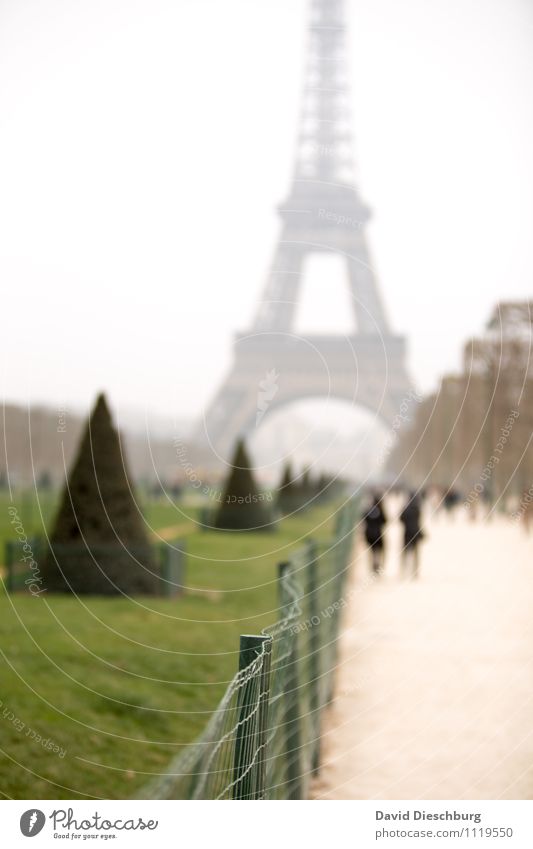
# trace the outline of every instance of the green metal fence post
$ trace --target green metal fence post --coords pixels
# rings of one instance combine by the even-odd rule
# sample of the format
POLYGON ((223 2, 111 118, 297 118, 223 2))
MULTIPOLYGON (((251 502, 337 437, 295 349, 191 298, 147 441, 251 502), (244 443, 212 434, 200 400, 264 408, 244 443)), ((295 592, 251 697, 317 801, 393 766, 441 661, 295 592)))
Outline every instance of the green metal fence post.
POLYGON ((270 665, 272 638, 268 636, 240 635, 239 671, 243 671, 263 653, 263 662, 257 672, 259 685, 258 708, 255 712, 253 708, 256 701, 254 681, 252 678, 243 685, 239 695, 238 717, 238 726, 235 743, 234 762, 234 783, 233 798, 237 800, 263 799, 265 794, 266 749, 270 675, 270 665))
POLYGON ((264 656, 260 676, 260 689, 257 728, 257 763, 255 795, 255 799, 265 799, 266 793, 266 774, 268 731, 268 721, 270 697, 270 678, 272 651, 272 637, 268 636, 264 641, 264 656))
POLYGON ((160 567, 159 594, 166 597, 171 597, 184 594, 186 553, 184 540, 180 539, 176 539, 171 542, 162 542, 159 546, 159 563, 160 567))
MULTIPOLYGON (((335 671, 337 660, 335 646, 335 618, 333 613, 328 616, 323 630, 322 639, 327 647, 327 660, 328 658, 326 685, 326 700, 328 704, 333 700, 335 671)), ((328 570, 329 571, 327 588, 328 592, 328 606, 330 610, 334 608, 335 601, 337 600, 338 570, 339 559, 338 548, 338 538, 336 535, 332 550, 329 555, 328 570)))
MULTIPOLYGON (((285 749, 287 761, 287 798, 291 800, 299 800, 303 798, 303 782, 301 720, 299 705, 300 692, 299 687, 297 634, 295 632, 289 642, 288 655, 285 661, 284 676, 284 690, 283 695, 284 705, 282 725, 285 729, 285 749)), ((290 612, 291 602, 286 592, 285 583, 288 577, 291 566, 290 562, 284 562, 279 565, 279 587, 281 615, 287 617, 290 612)))
POLYGON ((353 529, 355 521, 355 513, 353 504, 349 501, 340 511, 337 522, 335 538, 335 574, 333 583, 334 587, 334 596, 335 614, 332 618, 332 626, 330 638, 332 642, 332 666, 330 679, 329 700, 333 699, 335 683, 335 675, 338 664, 339 652, 339 641, 342 603, 345 596, 347 586, 353 540, 353 529))
POLYGON ((308 597, 310 630, 309 635, 309 652, 310 714, 314 727, 314 739, 312 743, 312 769, 314 774, 318 774, 321 757, 320 717, 321 705, 321 650, 322 646, 321 633, 321 616, 318 591, 318 548, 314 540, 307 540, 307 593, 308 597))
POLYGON ((338 663, 338 643, 340 612, 344 591, 346 570, 348 565, 347 560, 348 523, 347 508, 344 504, 337 516, 332 555, 333 572, 331 583, 331 604, 333 612, 330 618, 328 640, 330 647, 328 654, 330 661, 330 666, 328 676, 328 702, 332 701, 334 696, 336 672, 338 663))

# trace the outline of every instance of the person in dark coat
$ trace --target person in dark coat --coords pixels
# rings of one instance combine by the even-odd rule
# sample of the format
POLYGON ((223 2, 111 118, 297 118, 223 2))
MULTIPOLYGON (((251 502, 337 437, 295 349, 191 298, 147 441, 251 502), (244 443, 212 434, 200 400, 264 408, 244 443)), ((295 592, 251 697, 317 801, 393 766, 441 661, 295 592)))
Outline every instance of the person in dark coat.
POLYGON ((404 527, 404 544, 402 552, 402 571, 405 575, 410 564, 411 566, 411 577, 414 579, 418 578, 419 570, 419 558, 418 545, 424 535, 420 523, 420 502, 416 493, 411 493, 405 506, 400 516, 400 520, 404 527))
POLYGON ((366 542, 370 548, 371 558, 371 568, 374 575, 379 575, 383 572, 384 552, 384 539, 383 534, 385 525, 387 520, 382 503, 382 499, 379 495, 375 495, 371 505, 364 517, 364 530, 366 542))

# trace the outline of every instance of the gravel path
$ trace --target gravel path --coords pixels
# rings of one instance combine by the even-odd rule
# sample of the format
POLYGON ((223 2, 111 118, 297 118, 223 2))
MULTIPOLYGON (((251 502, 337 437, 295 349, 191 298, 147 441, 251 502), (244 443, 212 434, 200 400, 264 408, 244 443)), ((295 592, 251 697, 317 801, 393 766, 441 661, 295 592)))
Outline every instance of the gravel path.
POLYGON ((385 576, 378 582, 368 582, 367 553, 361 545, 357 551, 349 608, 345 611, 336 699, 325 722, 323 769, 314 786, 314 798, 345 799, 371 798, 384 799, 533 799, 533 537, 527 538, 522 527, 500 516, 489 523, 441 516, 425 525, 429 535, 422 547, 420 580, 415 582, 399 580, 400 530, 397 521, 390 524, 385 576))

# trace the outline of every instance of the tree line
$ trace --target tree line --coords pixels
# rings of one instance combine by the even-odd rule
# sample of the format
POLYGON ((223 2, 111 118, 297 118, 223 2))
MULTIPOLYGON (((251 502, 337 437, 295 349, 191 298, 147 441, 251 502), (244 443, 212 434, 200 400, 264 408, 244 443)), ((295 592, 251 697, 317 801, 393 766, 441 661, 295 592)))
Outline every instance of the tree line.
POLYGON ((411 421, 401 430, 390 457, 389 470, 408 485, 419 488, 435 486, 445 489, 457 489, 468 503, 481 499, 493 503, 510 495, 520 495, 533 484, 533 401, 532 326, 533 302, 502 302, 496 306, 481 335, 468 340, 463 349, 462 367, 459 373, 444 375, 437 391, 424 398, 416 409, 411 421))

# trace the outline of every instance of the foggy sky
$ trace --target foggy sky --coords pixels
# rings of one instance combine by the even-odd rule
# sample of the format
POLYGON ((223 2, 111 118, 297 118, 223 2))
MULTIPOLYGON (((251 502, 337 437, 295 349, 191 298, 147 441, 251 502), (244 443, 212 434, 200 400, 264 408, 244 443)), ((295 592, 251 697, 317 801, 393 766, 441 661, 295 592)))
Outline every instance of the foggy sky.
MULTIPOLYGON (((0 273, 5 295, 1 338, 3 397, 14 401, 87 406, 99 388, 107 389, 115 406, 140 407, 178 417, 200 414, 230 362, 232 332, 248 328, 261 294, 279 227, 274 208, 288 193, 303 71, 306 10, 305 0, 76 0, 2 0, 0 11, 0 273)), ((367 234, 393 330, 408 335, 411 373, 420 389, 430 389, 440 374, 457 366, 463 339, 481 329, 496 299, 529 296, 533 293, 533 5, 518 0, 350 0, 355 156, 362 195, 375 213, 367 234)), ((298 329, 345 329, 343 280, 332 295, 320 287, 320 271, 310 274, 298 329)))

